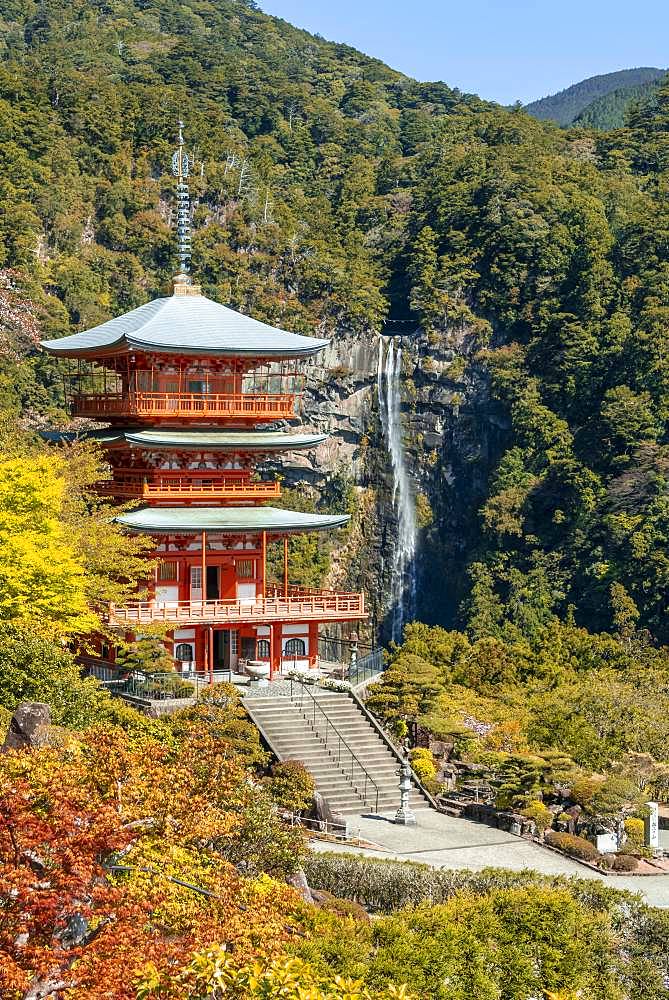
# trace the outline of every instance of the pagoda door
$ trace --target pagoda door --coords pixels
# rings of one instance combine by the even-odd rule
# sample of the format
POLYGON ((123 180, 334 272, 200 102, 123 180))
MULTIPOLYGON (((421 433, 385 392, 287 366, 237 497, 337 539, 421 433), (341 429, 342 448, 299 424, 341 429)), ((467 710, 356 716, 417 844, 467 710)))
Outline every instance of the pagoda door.
POLYGON ((220 568, 217 566, 208 566, 206 569, 206 594, 207 600, 217 600, 221 597, 219 584, 220 578, 220 568))
POLYGON ((190 599, 192 602, 196 601, 200 601, 203 599, 202 578, 202 568, 199 566, 190 566, 190 599))

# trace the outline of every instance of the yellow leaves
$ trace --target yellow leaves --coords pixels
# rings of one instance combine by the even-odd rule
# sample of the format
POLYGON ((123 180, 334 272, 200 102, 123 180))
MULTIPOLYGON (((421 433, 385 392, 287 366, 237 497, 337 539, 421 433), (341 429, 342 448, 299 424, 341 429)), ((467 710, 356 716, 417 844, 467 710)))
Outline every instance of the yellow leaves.
POLYGON ((98 625, 98 618, 88 607, 85 593, 84 570, 69 542, 59 518, 62 508, 65 491, 62 459, 37 455, 26 459, 0 459, 0 618, 14 623, 34 625, 43 635, 54 635, 90 632, 98 625))
MULTIPOLYGON (((300 959, 283 957, 270 963, 256 961, 240 966, 235 964, 223 946, 197 953, 179 978, 182 988, 188 983, 191 997, 220 996, 235 1000, 269 1000, 273 998, 288 1000, 418 1000, 405 986, 392 986, 380 992, 370 992, 362 980, 320 973, 300 959)), ((161 981, 149 965, 138 989, 138 1000, 161 996, 161 981)))

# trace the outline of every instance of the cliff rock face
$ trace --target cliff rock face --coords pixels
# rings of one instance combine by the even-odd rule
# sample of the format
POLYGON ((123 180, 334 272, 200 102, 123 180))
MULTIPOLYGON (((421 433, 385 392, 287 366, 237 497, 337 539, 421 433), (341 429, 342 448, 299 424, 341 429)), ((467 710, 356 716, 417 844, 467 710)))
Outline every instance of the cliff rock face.
MULTIPOLYGON (((416 505, 417 539, 417 576, 416 617, 429 622, 452 624, 466 587, 466 565, 475 549, 478 533, 478 510, 484 500, 489 472, 499 453, 505 423, 489 395, 484 374, 472 356, 477 346, 468 331, 431 336, 418 329, 395 340, 402 350, 401 379, 401 417, 405 458, 416 505)), ((357 535, 335 561, 338 584, 364 587, 370 600, 373 626, 386 638, 394 554, 398 539, 398 519, 393 472, 379 409, 377 388, 379 337, 372 334, 363 339, 340 333, 316 366, 310 369, 304 403, 305 427, 331 435, 314 454, 297 454, 282 467, 288 486, 306 482, 321 496, 331 475, 343 474, 357 486, 359 510, 352 529, 357 535)))

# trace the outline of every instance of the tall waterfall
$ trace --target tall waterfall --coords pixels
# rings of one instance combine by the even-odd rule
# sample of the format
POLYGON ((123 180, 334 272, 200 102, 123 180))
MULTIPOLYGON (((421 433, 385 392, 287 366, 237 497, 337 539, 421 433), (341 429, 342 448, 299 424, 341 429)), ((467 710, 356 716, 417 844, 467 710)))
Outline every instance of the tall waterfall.
POLYGON ((417 534, 414 496, 406 464, 404 447, 402 438, 400 381, 401 373, 402 350, 393 337, 379 337, 377 379, 380 419, 390 459, 393 483, 393 503, 398 527, 396 544, 391 554, 391 596, 392 638, 397 641, 401 640, 404 623, 415 616, 416 590, 416 568, 415 563, 417 534))

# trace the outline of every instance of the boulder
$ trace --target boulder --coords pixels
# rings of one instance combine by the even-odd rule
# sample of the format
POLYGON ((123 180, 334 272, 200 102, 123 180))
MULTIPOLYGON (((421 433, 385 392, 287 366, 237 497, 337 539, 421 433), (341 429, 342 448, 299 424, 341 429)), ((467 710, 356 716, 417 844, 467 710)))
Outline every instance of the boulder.
POLYGON ((346 817, 332 810, 323 795, 319 792, 315 790, 313 798, 313 804, 310 813, 310 817, 317 821, 314 825, 316 829, 327 832, 329 826, 342 827, 346 830, 346 817))
POLYGON ((4 744, 0 747, 0 751, 4 752, 42 746, 48 742, 48 732, 51 722, 50 706, 45 703, 22 703, 16 710, 12 718, 4 744))
POLYGON ((298 868, 291 876, 288 881, 291 886, 298 892, 305 902, 309 903, 313 903, 314 899, 305 874, 302 868, 298 868))

